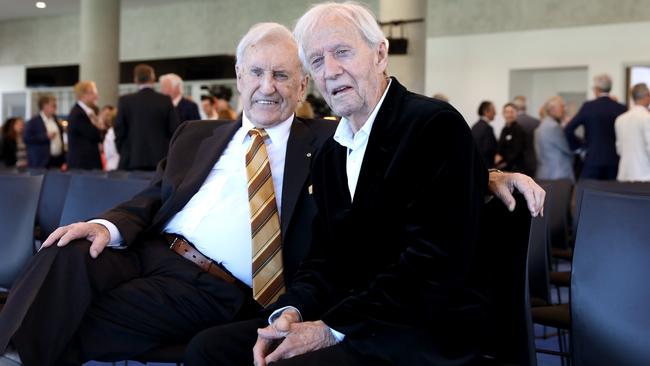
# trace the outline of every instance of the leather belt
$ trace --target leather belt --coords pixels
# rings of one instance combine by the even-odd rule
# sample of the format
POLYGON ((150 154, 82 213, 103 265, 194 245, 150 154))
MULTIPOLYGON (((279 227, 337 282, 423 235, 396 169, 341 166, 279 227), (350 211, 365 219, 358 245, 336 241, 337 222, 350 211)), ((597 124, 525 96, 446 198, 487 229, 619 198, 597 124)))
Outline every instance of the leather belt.
POLYGON ((237 279, 224 269, 220 267, 217 263, 205 256, 199 251, 188 241, 184 238, 176 235, 168 234, 164 234, 170 246, 170 249, 198 266, 205 271, 229 283, 233 284, 237 284, 237 279))

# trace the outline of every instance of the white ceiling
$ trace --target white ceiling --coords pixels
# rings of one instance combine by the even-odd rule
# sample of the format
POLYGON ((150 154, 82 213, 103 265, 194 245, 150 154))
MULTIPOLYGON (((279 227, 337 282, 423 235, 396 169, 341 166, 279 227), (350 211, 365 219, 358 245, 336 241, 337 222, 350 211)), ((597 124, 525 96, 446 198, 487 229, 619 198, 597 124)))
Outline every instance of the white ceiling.
MULTIPOLYGON (((41 0, 47 3, 46 9, 38 9, 35 5, 37 0, 0 0, 0 21, 22 18, 33 17, 58 15, 78 13, 81 0, 41 0)), ((174 0, 122 0, 122 6, 129 7, 155 6, 161 4, 174 2, 174 0)), ((121 1, 119 0, 104 0, 107 1, 121 1)))

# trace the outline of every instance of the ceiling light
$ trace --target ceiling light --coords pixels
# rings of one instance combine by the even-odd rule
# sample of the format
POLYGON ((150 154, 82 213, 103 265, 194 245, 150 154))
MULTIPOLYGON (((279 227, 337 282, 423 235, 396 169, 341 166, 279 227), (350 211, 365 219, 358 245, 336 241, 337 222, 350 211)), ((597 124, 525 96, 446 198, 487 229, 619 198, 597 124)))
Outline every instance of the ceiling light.
POLYGON ((35 6, 40 9, 42 9, 46 8, 47 4, 45 2, 39 1, 40 2, 36 2, 35 6))

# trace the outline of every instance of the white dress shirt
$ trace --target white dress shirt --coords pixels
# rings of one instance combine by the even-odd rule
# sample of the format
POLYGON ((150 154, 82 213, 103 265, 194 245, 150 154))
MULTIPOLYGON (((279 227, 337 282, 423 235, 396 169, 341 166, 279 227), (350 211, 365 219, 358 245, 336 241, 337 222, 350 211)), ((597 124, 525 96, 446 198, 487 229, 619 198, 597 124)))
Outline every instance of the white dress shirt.
POLYGON ((353 133, 352 127, 349 120, 345 117, 342 118, 333 137, 336 142, 347 148, 348 153, 346 161, 346 171, 350 196, 353 200, 363 160, 367 146, 372 127, 377 114, 384 100, 392 80, 390 78, 387 87, 378 103, 375 107, 362 127, 357 133, 353 133))
POLYGON ((61 131, 60 131, 57 123, 53 117, 49 118, 41 112, 40 115, 43 121, 48 135, 54 133, 55 137, 52 139, 50 139, 50 152, 51 156, 60 156, 63 151, 63 146, 61 138, 61 131))
MULTIPOLYGON (((237 278, 248 285, 252 286, 252 244, 249 201, 247 185, 248 181, 245 164, 245 155, 251 141, 248 131, 255 127, 244 114, 241 128, 238 130, 198 191, 180 211, 166 224, 164 232, 181 235, 194 244, 199 251, 225 267, 237 278)), ((287 143, 294 115, 276 126, 264 130, 269 134, 265 142, 270 162, 278 212, 281 210, 282 187, 287 143)), ((91 220, 107 227, 111 235, 111 246, 119 245, 123 240, 116 226, 106 220, 91 220)))
POLYGON ((616 141, 616 148, 620 157, 617 180, 622 181, 650 181, 650 113, 647 108, 643 106, 635 105, 627 112, 621 115, 617 118, 615 123, 616 141))

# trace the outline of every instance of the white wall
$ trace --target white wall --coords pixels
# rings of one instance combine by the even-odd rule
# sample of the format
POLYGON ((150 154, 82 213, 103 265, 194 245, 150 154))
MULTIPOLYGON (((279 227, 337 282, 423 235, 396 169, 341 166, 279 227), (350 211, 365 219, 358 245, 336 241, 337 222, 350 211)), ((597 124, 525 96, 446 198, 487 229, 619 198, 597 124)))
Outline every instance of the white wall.
POLYGON ((7 66, 0 66, 0 92, 5 91, 13 91, 20 90, 24 89, 25 85, 25 67, 21 65, 11 65, 7 66))
POLYGON ((510 97, 510 70, 576 67, 586 67, 588 71, 588 83, 584 90, 591 99, 592 95, 589 90, 593 76, 605 72, 610 74, 613 80, 613 94, 621 101, 625 101, 625 67, 631 64, 648 64, 650 60, 650 48, 645 45, 650 22, 639 22, 607 25, 470 35, 428 38, 426 58, 426 93, 443 92, 449 96, 453 105, 458 108, 470 124, 477 120, 476 110, 481 100, 490 99, 498 106, 503 105, 510 97))

